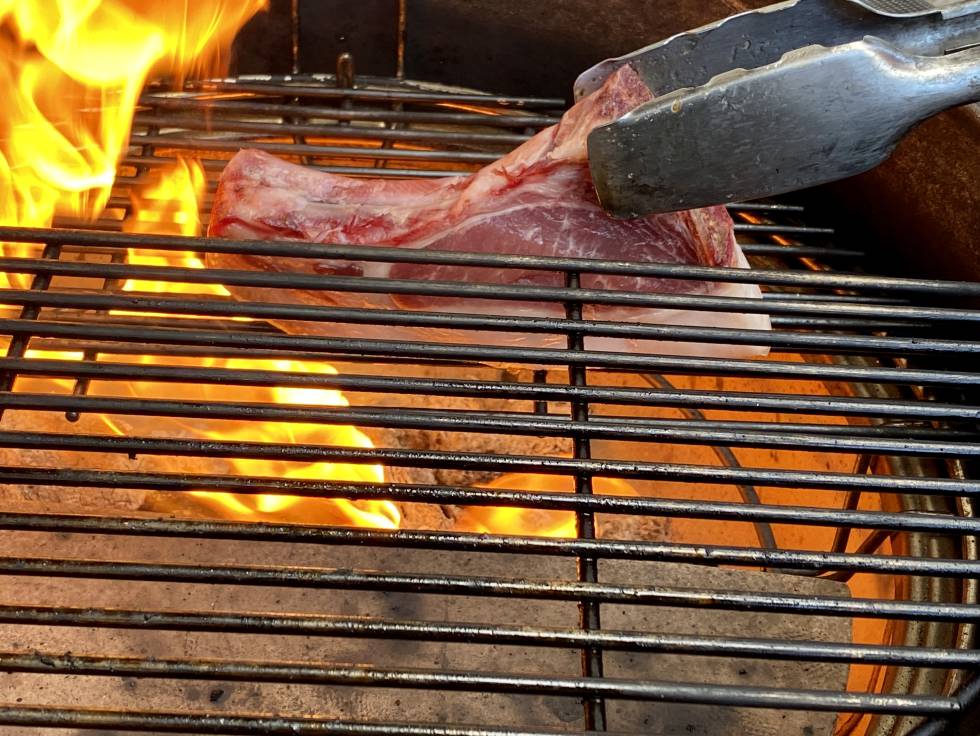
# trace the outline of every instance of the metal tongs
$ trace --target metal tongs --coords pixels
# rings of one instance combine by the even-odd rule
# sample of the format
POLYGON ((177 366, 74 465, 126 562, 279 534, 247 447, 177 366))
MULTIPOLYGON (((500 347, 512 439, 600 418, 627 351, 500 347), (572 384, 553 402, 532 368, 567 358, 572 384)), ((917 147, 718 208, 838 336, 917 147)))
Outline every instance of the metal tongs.
POLYGON ((615 216, 631 217, 776 195, 858 174, 883 162, 913 125, 949 107, 980 100, 980 0, 793 0, 740 14, 599 64, 578 77, 575 87, 576 99, 593 91, 620 65, 631 64, 657 98, 613 122, 592 130, 588 142, 591 171, 602 205, 615 216))

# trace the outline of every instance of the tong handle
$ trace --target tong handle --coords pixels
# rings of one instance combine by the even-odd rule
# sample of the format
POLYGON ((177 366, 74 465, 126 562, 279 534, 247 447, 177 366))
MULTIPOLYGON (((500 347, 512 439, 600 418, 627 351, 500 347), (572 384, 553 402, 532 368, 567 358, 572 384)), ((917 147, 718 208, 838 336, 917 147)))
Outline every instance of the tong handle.
POLYGON ((870 37, 838 47, 811 46, 789 53, 779 62, 754 70, 733 70, 696 89, 679 90, 642 105, 618 120, 592 131, 588 140, 591 172, 602 205, 616 216, 631 217, 776 195, 866 172, 887 158, 911 126, 949 107, 980 100, 980 46, 943 56, 917 56, 876 38, 870 37))
POLYGON ((901 18, 916 17, 938 12, 947 19, 980 12, 980 0, 846 0, 880 15, 901 18))
POLYGON ((976 46, 936 60, 935 63, 938 68, 936 72, 950 87, 950 98, 953 104, 943 104, 935 113, 947 108, 947 107, 975 102, 980 102, 980 46, 976 46))
POLYGON ((626 55, 601 62, 579 76, 574 87, 576 100, 595 91, 616 68, 628 63, 635 69, 655 96, 661 96, 678 89, 704 85, 719 74, 735 69, 753 69, 777 62, 787 53, 812 45, 831 47, 858 41, 867 36, 877 37, 909 53, 936 56, 980 42, 980 0, 789 0, 760 9, 738 14, 667 39, 626 55))

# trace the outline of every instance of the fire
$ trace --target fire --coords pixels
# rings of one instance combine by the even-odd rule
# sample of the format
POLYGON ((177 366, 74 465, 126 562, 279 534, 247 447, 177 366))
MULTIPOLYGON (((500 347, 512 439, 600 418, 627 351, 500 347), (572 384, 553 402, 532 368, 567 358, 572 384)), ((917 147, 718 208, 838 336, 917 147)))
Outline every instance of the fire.
MULTIPOLYGON (((235 32, 265 4, 263 0, 0 0, 0 93, 5 103, 0 129, 0 225, 49 226, 57 213, 93 218, 104 208, 114 180, 117 164, 126 147, 139 94, 150 74, 180 79, 189 74, 219 70, 235 32)), ((36 246, 5 244, 4 254, 29 257, 37 252, 36 246)), ((29 285, 29 275, 7 275, 0 286, 23 288, 29 285)))
MULTIPOLYGON (((196 492, 196 496, 215 508, 223 508, 238 517, 310 520, 311 515, 318 523, 337 523, 378 528, 398 529, 400 522, 400 512, 393 503, 386 501, 353 502, 342 499, 324 500, 274 494, 249 495, 205 492, 196 492)), ((347 447, 370 448, 374 446, 370 439, 356 428, 349 426, 326 426, 318 424, 267 422, 256 427, 252 424, 241 423, 234 429, 205 433, 215 439, 255 441, 283 444, 324 443, 347 447)), ((319 462, 300 464, 292 462, 247 459, 233 459, 232 463, 237 473, 247 477, 268 477, 336 481, 358 481, 382 484, 385 480, 383 466, 319 462)), ((274 387, 266 390, 274 403, 308 406, 349 406, 348 399, 339 391, 309 388, 274 387)), ((328 364, 281 360, 253 360, 231 359, 218 362, 231 369, 249 368, 290 372, 316 372, 335 375, 337 370, 328 364)))
MULTIPOLYGON (((574 512, 507 507, 472 507, 465 510, 459 521, 461 530, 479 533, 507 534, 564 538, 574 538, 577 534, 576 516, 574 512)), ((542 493, 570 493, 575 490, 571 477, 521 473, 504 475, 485 485, 488 489, 506 489, 542 493)), ((607 495, 636 496, 636 490, 625 480, 613 478, 594 478, 593 483, 593 493, 607 495)))
MULTIPOLYGON (((189 75, 220 73, 231 40, 242 25, 267 3, 263 0, 0 0, 0 90, 6 103, 0 117, 0 225, 50 227, 56 214, 95 219, 108 201, 120 160, 126 151, 140 92, 150 77, 181 81, 189 75)), ((131 209, 122 229, 131 233, 196 236, 202 232, 199 210, 208 180, 199 161, 177 157, 173 165, 146 172, 131 196, 131 209)), ((245 519, 272 519, 397 529, 401 522, 398 507, 387 501, 353 501, 272 494, 239 494, 198 491, 193 496, 221 516, 245 519)), ((371 440, 355 427, 306 423, 210 421, 190 424, 173 420, 173 427, 210 439, 260 441, 275 444, 317 444, 371 449, 371 440)), ((136 381, 101 389, 141 397, 178 395, 187 401, 254 401, 301 406, 348 406, 347 398, 337 391, 312 388, 157 384, 136 381)), ((229 459, 233 473, 239 476, 385 483, 384 469, 379 465, 244 459, 229 459)), ((470 508, 461 527, 476 532, 574 536, 576 521, 573 513, 507 508, 470 508)), ((331 365, 287 360, 202 359, 115 355, 114 359, 143 364, 165 359, 168 364, 271 371, 336 374, 331 365)), ((125 291, 231 297, 222 285, 129 280, 122 287, 125 291)), ((571 480, 552 476, 506 475, 487 487, 571 492, 571 480)), ((197 254, 129 250, 129 264, 205 268, 197 254)), ((35 257, 40 246, 0 243, 4 256, 35 257)), ((84 360, 82 352, 27 352, 28 358, 84 360)), ((0 288, 28 288, 31 276, 0 274, 0 288)), ((596 492, 633 493, 624 482, 596 479, 596 492)), ((121 422, 102 416, 108 430, 120 434, 127 432, 121 422)), ((51 384, 52 390, 72 391, 75 382, 60 378, 51 384)), ((165 315, 197 320, 194 315, 165 315)))
MULTIPOLYGON (((198 491, 191 494, 218 515, 244 519, 267 519, 303 521, 398 529, 401 515, 395 505, 386 501, 353 502, 342 499, 315 499, 277 494, 252 495, 198 491)), ((139 184, 131 198, 132 212, 123 225, 127 232, 198 236, 202 231, 198 205, 206 189, 206 177, 198 161, 180 158, 174 166, 154 170, 139 184)), ((224 422, 216 430, 184 424, 184 429, 210 439, 256 441, 278 444, 324 443, 344 447, 373 448, 370 439, 354 427, 282 422, 224 422)), ((384 483, 383 467, 323 462, 303 463, 241 458, 231 460, 233 472, 241 476, 384 483)), ((339 391, 286 387, 238 389, 204 384, 194 386, 182 385, 179 389, 181 397, 188 400, 215 401, 235 399, 307 406, 349 406, 347 399, 339 391)), ((221 368, 334 374, 338 371, 328 364, 283 360, 212 359, 195 360, 193 364, 221 368)), ((122 286, 125 291, 231 296, 222 285, 129 280, 122 286)), ((136 265, 206 267, 194 252, 156 252, 130 249, 127 261, 136 265)), ((160 387, 135 385, 129 387, 134 396, 150 395, 160 387)), ((198 318, 192 315, 163 315, 171 317, 198 318)), ((141 357, 140 361, 151 362, 153 358, 141 357)))
MULTIPOLYGON (((123 221, 123 231, 132 233, 197 236, 202 232, 199 204, 205 193, 207 182, 203 166, 195 159, 179 157, 173 166, 159 168, 149 172, 131 194, 131 214, 123 221)), ((229 298, 230 292, 221 284, 181 284, 172 282, 132 280, 123 283, 123 290, 159 293, 207 294, 229 298)), ((205 263, 192 252, 176 253, 129 249, 127 263, 138 265, 205 269, 205 263)))
POLYGON ((199 204, 203 198, 207 184, 205 172, 197 160, 179 156, 173 167, 155 169, 147 174, 131 196, 132 214, 123 224, 124 232, 195 236, 202 231, 199 204))
MULTIPOLYGON (((139 95, 149 76, 175 78, 222 71, 224 57, 237 30, 266 3, 259 0, 0 0, 0 86, 5 102, 0 131, 0 224, 47 227, 59 213, 94 219, 108 201, 119 161, 126 149, 139 95)), ((132 212, 123 225, 126 232, 193 236, 200 234, 199 204, 206 188, 206 176, 199 163, 179 158, 173 167, 148 173, 132 197, 132 212)), ((247 476, 384 481, 382 468, 324 463, 297 464, 240 459, 233 461, 234 471, 247 476)), ((371 447, 370 439, 353 427, 268 423, 258 429, 262 440, 283 443, 316 441, 356 447, 371 447)), ((359 503, 332 501, 336 513, 327 516, 336 521, 390 528, 399 526, 398 508, 387 502, 359 503)), ((241 517, 280 513, 307 499, 274 495, 238 496, 211 493, 208 497, 241 517)), ((277 388, 252 390, 249 399, 267 398, 280 403, 344 406, 347 400, 335 391, 277 388)), ((130 280, 124 291, 230 295, 221 285, 188 285, 130 280)), ((129 251, 130 264, 204 268, 197 255, 129 251)), ((334 368, 281 361, 211 361, 207 365, 334 373, 334 368)), ((205 437, 255 439, 252 424, 242 423, 205 437)), ((3 255, 27 257, 38 254, 36 246, 5 244, 3 255)), ((185 398, 208 398, 215 386, 180 387, 185 398)), ((30 276, 4 275, 0 287, 27 288, 30 276)), ((28 357, 82 360, 82 353, 49 354, 30 351, 28 357)), ((152 395, 154 387, 133 382, 122 389, 135 395, 152 395)), ((105 423, 114 432, 123 431, 106 416, 105 423)), ((70 390, 71 381, 58 381, 57 388, 70 390)))

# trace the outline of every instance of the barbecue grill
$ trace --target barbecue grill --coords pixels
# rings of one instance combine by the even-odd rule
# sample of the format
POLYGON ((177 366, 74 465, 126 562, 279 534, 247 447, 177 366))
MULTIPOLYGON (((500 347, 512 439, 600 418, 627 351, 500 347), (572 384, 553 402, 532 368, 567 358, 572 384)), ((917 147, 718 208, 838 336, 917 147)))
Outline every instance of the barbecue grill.
MULTIPOLYGON (((225 160, 246 145, 329 171, 382 177, 451 176, 489 162, 557 119, 564 99, 488 93, 406 80, 401 65, 390 77, 355 74, 358 58, 342 52, 334 74, 255 75, 147 89, 105 214, 95 223, 61 219, 52 229, 0 228, 0 240, 18 245, 0 263, 23 287, 0 290, 4 419, 0 425, 0 609, 3 733, 106 733, 534 735, 555 733, 964 734, 980 687, 973 629, 980 614, 974 497, 980 488, 970 466, 979 452, 975 330, 980 283, 883 274, 874 248, 812 214, 806 197, 730 207, 751 271, 340 246, 328 246, 333 258, 547 270, 563 275, 562 288, 373 280, 345 275, 322 276, 323 289, 489 298, 501 306, 498 314, 397 312, 244 301, 194 290, 204 284, 286 289, 300 284, 297 274, 220 271, 186 265, 178 254, 316 255, 311 245, 123 233, 133 190, 151 172, 193 155, 209 176, 202 218, 225 160), (765 298, 736 305, 772 315, 772 333, 583 319, 583 304, 731 310, 723 298, 582 289, 579 277, 593 272, 759 283, 765 298), (549 349, 286 334, 270 324, 287 321, 557 335, 564 344, 549 349), (584 348, 592 336, 773 347, 762 360, 614 353, 584 348), (474 531, 463 523, 474 510, 501 506, 574 519, 573 537, 474 531), (320 498, 394 502, 403 514, 399 530, 344 526, 318 506, 320 498), (285 469, 326 462, 387 469, 384 479, 352 480, 229 470, 228 459, 265 460, 285 469), (359 427, 374 447, 263 435, 269 422, 359 427), (270 387, 344 392, 350 405, 269 401, 270 387), (560 303, 564 318, 514 317, 508 305, 534 299, 560 303), (127 281, 193 285, 185 294, 123 289, 127 281), (301 498, 286 512, 263 511, 256 497, 301 498), (137 265, 126 253, 164 255, 161 265, 137 265), (214 503, 219 492, 245 510, 235 517, 214 503), (506 482, 532 477, 540 484, 514 488, 506 482)), ((283 16, 298 42, 296 7, 283 16)))

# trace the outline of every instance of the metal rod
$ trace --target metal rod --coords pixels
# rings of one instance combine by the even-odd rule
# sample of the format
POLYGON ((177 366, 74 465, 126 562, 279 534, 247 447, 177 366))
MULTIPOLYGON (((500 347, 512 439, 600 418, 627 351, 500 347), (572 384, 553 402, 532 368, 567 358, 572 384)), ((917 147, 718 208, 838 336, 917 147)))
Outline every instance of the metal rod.
POLYGON ((390 573, 361 570, 303 567, 239 565, 188 565, 76 559, 0 557, 0 574, 16 576, 227 585, 272 586, 292 588, 397 592, 427 594, 576 601, 584 599, 605 603, 737 611, 891 619, 917 619, 941 622, 980 622, 980 606, 971 604, 863 598, 840 598, 825 596, 623 585, 556 580, 531 580, 496 577, 390 573))
POLYGON ((697 656, 749 658, 766 660, 827 662, 956 668, 974 668, 980 652, 932 647, 893 646, 784 640, 665 634, 610 630, 587 632, 581 630, 414 620, 399 620, 314 614, 227 611, 185 611, 22 605, 0 605, 0 622, 8 624, 113 628, 128 629, 262 634, 440 642, 550 648, 575 648, 591 645, 610 651, 629 651, 697 656))
POLYGON ((356 90, 347 90, 336 87, 293 84, 270 84, 226 79, 201 82, 191 82, 186 86, 189 90, 207 92, 223 91, 244 92, 261 95, 333 99, 348 97, 358 99, 388 102, 393 101, 432 104, 455 104, 466 103, 480 105, 489 108, 508 108, 523 109, 528 108, 563 109, 565 105, 564 99, 533 97, 501 96, 478 93, 457 93, 432 92, 415 89, 380 89, 360 88, 356 90))
MULTIPOLYGON (((729 344, 761 344, 800 349, 853 352, 966 353, 980 352, 980 345, 974 341, 830 334, 815 334, 722 328, 598 321, 587 324, 590 335, 627 337, 632 339, 693 341, 729 344)), ((8 272, 83 277, 101 273, 102 278, 129 278, 194 283, 215 283, 268 287, 381 293, 385 279, 323 276, 308 279, 295 275, 283 284, 276 273, 140 266, 37 261, 0 258, 0 269, 8 272)), ((391 293, 418 294, 458 298, 567 301, 570 296, 564 289, 525 286, 501 287, 494 293, 491 285, 459 282, 419 282, 388 280, 391 293)), ((724 297, 681 297, 665 294, 638 294, 627 292, 583 291, 595 303, 628 306, 663 306, 721 311, 735 309, 724 297)), ((538 332, 567 331, 570 327, 569 321, 539 318, 485 317, 463 314, 442 318, 442 322, 461 328, 538 332)), ((407 313, 398 318, 399 312, 379 310, 364 312, 348 310, 354 321, 372 323, 390 314, 403 323, 421 326, 437 322, 422 313, 407 313)), ((766 313, 775 309, 775 300, 732 299, 749 304, 742 311, 766 313)), ((240 310, 251 314, 303 310, 267 305, 240 310)), ((785 311, 801 311, 801 303, 791 303, 785 311)), ((13 295, 13 299, 26 303, 31 297, 13 295)))
MULTIPOLYGON (((383 158, 402 161, 429 161, 449 163, 489 164, 500 158, 499 153, 408 149, 400 148, 381 149, 377 148, 334 146, 326 145, 270 142, 250 140, 247 147, 281 155, 302 155, 322 157, 339 157, 359 159, 372 159, 383 158)), ((224 139, 208 138, 172 137, 164 135, 134 134, 131 138, 131 145, 154 145, 171 149, 236 153, 243 148, 241 141, 229 141, 224 139)))
POLYGON ((0 653, 0 667, 9 672, 69 674, 79 676, 107 676, 287 683, 340 686, 375 687, 560 696, 606 697, 629 700, 826 711, 949 715, 960 711, 960 704, 952 698, 922 695, 875 694, 821 690, 784 690, 776 688, 630 680, 617 678, 537 676, 474 672, 381 668, 312 662, 280 662, 189 659, 102 657, 41 652, 26 654, 0 653))
MULTIPOLYGON (((412 129, 396 129, 329 126, 313 123, 309 124, 222 119, 219 124, 222 131, 250 133, 260 136, 275 136, 290 135, 311 136, 325 140, 350 139, 377 141, 399 141, 477 145, 503 148, 504 152, 528 140, 531 136, 505 132, 483 133, 469 133, 412 129)), ((171 130, 176 129, 211 132, 216 126, 214 120, 196 117, 158 116, 142 114, 136 117, 133 124, 156 125, 171 130)), ((200 149, 209 151, 224 150, 210 146, 212 139, 198 139, 208 144, 200 149)), ((309 142, 297 144, 320 148, 323 144, 309 142)), ((132 140, 142 140, 144 135, 136 132, 132 140)), ((348 155, 354 155, 360 148, 351 148, 348 155)), ((169 142, 172 133, 168 132, 166 136, 169 142)))
MULTIPOLYGON (((714 428, 715 422, 684 423, 676 420, 612 420, 572 421, 553 416, 541 416, 533 413, 443 412, 435 410, 403 410, 393 412, 385 408, 356 408, 265 403, 174 400, 0 392, 0 404, 9 409, 186 418, 309 423, 374 427, 539 436, 638 441, 741 447, 757 447, 830 452, 872 452, 895 455, 980 457, 980 442, 951 441, 960 437, 947 434, 938 439, 897 438, 870 436, 847 436, 821 431, 836 429, 825 425, 786 426, 787 432, 774 424, 749 423, 745 428, 738 423, 728 423, 735 428, 714 428)), ((908 438, 909 431, 898 433, 908 438)))
MULTIPOLYGON (((467 533, 345 530, 341 528, 333 534, 313 535, 294 530, 293 541, 318 542, 325 544, 356 544, 390 548, 445 550, 465 552, 536 554, 551 556, 585 556, 591 559, 625 559, 692 564, 767 567, 847 574, 864 573, 894 575, 932 575, 949 577, 977 575, 980 564, 973 560, 963 560, 875 555, 864 552, 849 554, 800 550, 771 550, 743 547, 585 539, 559 539, 540 543, 536 537, 478 535, 467 533)), ((246 489, 252 493, 277 491, 273 483, 264 489, 257 483, 246 489)), ((22 529, 24 519, 15 519, 10 528, 22 529)), ((599 626, 583 627, 585 631, 599 630, 599 626)), ((356 494, 348 494, 355 499, 362 498, 356 494)), ((177 490, 177 485, 164 490, 177 490)))
MULTIPOLYGON (((573 329, 581 330, 584 335, 646 339, 727 340, 731 342, 774 340, 786 343, 785 347, 820 349, 835 347, 839 341, 842 348, 872 350, 883 349, 916 351, 913 338, 894 339, 847 336, 836 342, 837 335, 735 330, 705 327, 688 327, 608 320, 587 320, 576 327, 574 322, 557 317, 532 317, 472 314, 461 312, 449 314, 423 311, 345 308, 274 302, 242 302, 191 295, 183 297, 133 292, 95 293, 76 290, 60 292, 9 289, 0 292, 0 304, 29 305, 64 309, 146 311, 156 314, 192 314, 196 316, 247 317, 257 319, 376 324, 515 332, 564 334, 573 329)), ((852 306, 846 303, 828 304, 764 299, 754 301, 746 311, 774 314, 816 315, 824 311, 847 312, 852 306), (826 310, 828 306, 842 308, 826 310)), ((713 297, 687 299, 682 297, 669 299, 663 306, 715 310, 730 308, 727 304, 717 305, 713 297)), ((959 341, 926 341, 931 351, 938 352, 945 347, 954 352, 959 341)), ((828 318, 836 327, 846 327, 846 319, 828 318)))
POLYGON ((85 323, 24 322, 0 319, 0 333, 30 335, 41 338, 67 338, 77 345, 84 339, 104 340, 115 343, 134 343, 142 346, 137 352, 146 352, 152 343, 163 344, 208 346, 212 354, 219 348, 248 348, 252 356, 262 351, 282 350, 330 356, 369 356, 462 361, 540 365, 581 365, 621 370, 689 375, 767 376, 785 379, 806 378, 920 385, 978 385, 980 373, 829 364, 651 355, 597 351, 576 351, 542 348, 516 348, 476 345, 334 338, 240 332, 114 326, 85 323))
MULTIPOLYGON (((375 108, 360 107, 346 110, 336 107, 305 105, 295 108, 289 105, 268 102, 216 99, 209 97, 169 97, 153 95, 143 95, 140 105, 158 110, 179 110, 200 113, 205 111, 213 116, 228 114, 237 114, 249 117, 270 115, 273 119, 287 117, 354 122, 391 123, 456 126, 463 125, 474 125, 482 127, 521 128, 542 128, 556 124, 561 119, 556 116, 529 113, 517 114, 492 114, 482 113, 478 110, 453 112, 443 111, 405 111, 393 110, 387 107, 375 108)), ((322 132, 333 132, 333 128, 324 126, 322 132)))
MULTIPOLYGON (((502 728, 386 722, 357 722, 309 717, 289 718, 274 714, 206 713, 94 710, 76 708, 44 706, 0 705, 0 725, 142 732, 221 735, 226 736, 533 736, 558 736, 562 732, 508 727, 502 728)), ((591 734, 583 732, 583 736, 598 736, 595 731, 591 734)))
MULTIPOLYGON (((631 262, 591 259, 391 248, 379 246, 361 246, 238 240, 110 233, 36 228, 0 227, 0 239, 11 242, 56 242, 62 244, 139 247, 161 250, 174 250, 202 252, 246 253, 289 257, 482 266, 571 272, 617 274, 694 280, 845 289, 859 289, 953 296, 980 296, 980 283, 863 275, 854 273, 732 268, 649 262, 631 262)), ((391 155, 389 149, 378 154, 391 155)), ((583 294, 582 301, 592 301, 583 294)))
MULTIPOLYGON (((597 697, 583 698, 585 728, 592 730, 607 731, 606 705, 604 699, 597 697)), ((602 648, 591 646, 581 650, 581 669, 584 676, 591 678, 602 678, 604 669, 602 648)), ((586 632, 601 630, 601 611, 599 602, 583 599, 579 604, 579 627, 586 632)), ((581 540, 594 540, 596 536, 596 524, 594 514, 588 510, 576 511, 576 537, 581 540)), ((587 583, 598 583, 598 560, 593 557, 578 557, 576 563, 578 580, 587 583)), ((592 475, 580 471, 573 476, 574 491, 577 496, 589 497, 593 495, 592 475)), ((589 402, 573 401, 570 405, 570 419, 577 424, 589 426, 589 402)), ((591 444, 587 435, 578 435, 573 438, 573 457, 578 460, 591 460, 591 444)), ((587 375, 584 366, 568 366, 569 384, 584 388, 587 384, 587 375)), ((568 321, 579 324, 582 320, 582 303, 573 301, 566 304, 565 315, 568 321)), ((583 335, 579 332, 569 331, 567 339, 568 350, 582 350, 584 344, 583 335)), ((574 292, 580 287, 579 273, 566 273, 565 287, 574 292)))
MULTIPOLYGON (((326 165, 317 164, 308 167, 316 170, 358 177, 415 178, 440 178, 450 176, 459 176, 463 172, 452 169, 385 169, 381 170, 366 166, 326 165)), ((150 167, 173 166, 177 155, 170 155, 165 151, 152 156, 148 156, 132 154, 123 158, 120 163, 124 165, 134 165, 150 167)), ((227 164, 227 159, 212 159, 199 156, 194 156, 206 171, 222 171, 227 164)), ((56 225, 56 229, 81 228, 79 224, 67 225, 56 225)), ((101 226, 104 220, 100 220, 96 222, 101 226)), ((56 223, 61 220, 65 218, 56 218, 56 223)), ((106 228, 102 227, 101 232, 106 232, 106 228)), ((119 177, 115 181, 119 183, 119 177)))
MULTIPOLYGON (((846 396, 687 390, 672 387, 647 389, 590 385, 580 386, 542 381, 529 383, 322 373, 177 365, 94 362, 33 358, 0 358, 0 371, 7 370, 23 375, 110 381, 132 381, 273 387, 294 387, 389 394, 478 398, 489 397, 522 401, 563 402, 577 400, 613 405, 762 412, 787 412, 815 415, 975 421, 980 419, 980 406, 908 399, 883 399, 846 396)), ((824 425, 819 425, 828 431, 859 431, 876 429, 871 427, 824 425)), ((914 428, 895 428, 895 432, 910 430, 914 434, 914 428)))
MULTIPOLYGON (((751 483, 762 486, 824 490, 845 490, 861 488, 880 493, 908 493, 973 496, 980 494, 980 488, 973 480, 893 475, 863 476, 837 472, 746 467, 727 467, 627 461, 413 450, 367 449, 322 445, 175 439, 152 437, 132 437, 21 432, 0 432, 0 446, 33 449, 40 448, 89 452, 114 452, 130 455, 144 454, 213 457, 250 457, 302 462, 333 462, 474 470, 491 470, 497 473, 518 472, 573 476, 578 472, 596 476, 643 480, 667 480, 677 483, 751 483)), ((289 480, 299 488, 312 481, 289 480)))
MULTIPOLYGON (((186 301, 151 298, 146 302, 135 296, 38 295, 31 292, 13 292, 8 296, 0 292, 0 303, 87 308, 98 302, 111 306, 107 308, 132 312, 145 303, 154 303, 161 309, 173 308, 172 314, 246 316, 256 319, 282 319, 313 318, 319 322, 334 322, 514 332, 541 334, 579 332, 588 337, 617 337, 633 340, 663 340, 728 344, 761 344, 807 352, 831 352, 869 354, 888 353, 980 353, 980 344, 967 340, 947 340, 917 337, 890 337, 722 328, 651 324, 639 322, 583 321, 581 330, 569 319, 487 316, 475 314, 353 309, 265 304, 242 305, 236 302, 206 301, 186 301), (200 308, 195 313, 191 305, 200 308)), ((753 311, 767 311, 776 307, 772 301, 753 306, 753 311)), ((789 308, 798 311, 803 305, 794 302, 789 308)))
MULTIPOLYGON (((953 535, 970 535, 980 533, 980 519, 940 514, 899 513, 883 511, 856 511, 776 504, 753 504, 627 496, 582 496, 508 489, 488 490, 468 487, 390 483, 378 484, 335 481, 286 481, 274 478, 246 478, 217 475, 180 475, 122 471, 68 470, 57 468, 0 468, 2 482, 80 488, 121 488, 179 492, 198 488, 244 494, 275 492, 311 498, 327 497, 366 500, 386 499, 403 502, 466 506, 499 506, 572 512, 585 510, 595 513, 744 522, 766 521, 775 523, 825 527, 843 526, 911 532, 917 531, 953 535)), ((46 531, 46 516, 0 516, 0 526, 39 525, 46 531)), ((71 521, 54 515, 51 523, 71 525, 71 521)), ((178 524, 172 528, 175 535, 184 527, 178 524)), ((638 548, 626 546, 624 552, 638 548)))
POLYGON ((736 222, 733 226, 736 232, 763 234, 781 234, 798 236, 799 235, 819 235, 832 236, 835 232, 834 228, 828 227, 819 227, 803 225, 767 224, 746 223, 736 222))

